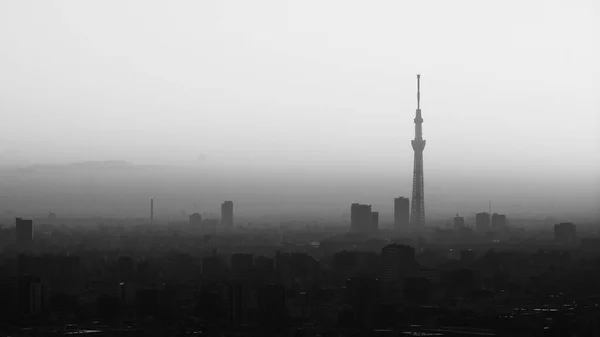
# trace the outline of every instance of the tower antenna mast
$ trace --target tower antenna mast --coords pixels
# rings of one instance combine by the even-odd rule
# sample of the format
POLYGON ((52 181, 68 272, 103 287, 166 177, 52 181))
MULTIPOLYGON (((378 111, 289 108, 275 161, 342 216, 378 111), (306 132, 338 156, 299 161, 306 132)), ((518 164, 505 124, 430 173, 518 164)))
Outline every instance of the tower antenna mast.
POLYGON ((417 74, 417 109, 420 109, 420 74, 417 74))

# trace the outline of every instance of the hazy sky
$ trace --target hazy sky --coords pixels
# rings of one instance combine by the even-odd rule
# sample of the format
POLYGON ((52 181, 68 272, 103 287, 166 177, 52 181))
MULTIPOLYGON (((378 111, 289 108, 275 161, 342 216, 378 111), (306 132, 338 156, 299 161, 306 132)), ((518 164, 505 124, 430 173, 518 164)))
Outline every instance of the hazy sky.
POLYGON ((586 199, 587 209, 592 209, 599 184, 600 42, 600 4, 597 0, 413 1, 330 1, 292 0, 254 1, 0 0, 0 164, 61 163, 90 160, 122 160, 142 164, 190 164, 237 168, 253 165, 269 170, 338 173, 342 176, 359 174, 368 187, 368 177, 394 177, 391 183, 404 188, 396 195, 410 195, 414 125, 416 73, 422 73, 422 105, 424 121, 426 199, 428 191, 475 177, 481 181, 530 180, 541 186, 557 186, 553 192, 586 199))

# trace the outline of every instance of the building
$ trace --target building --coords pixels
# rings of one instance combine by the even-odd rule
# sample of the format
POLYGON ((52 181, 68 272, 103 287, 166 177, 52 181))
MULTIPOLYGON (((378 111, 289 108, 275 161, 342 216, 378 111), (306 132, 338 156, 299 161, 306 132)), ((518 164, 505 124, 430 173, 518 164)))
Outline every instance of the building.
POLYGON ((484 213, 477 213, 476 216, 476 228, 477 232, 482 232, 480 233, 488 232, 490 229, 490 214, 486 212, 482 212, 484 213))
POLYGON ((425 225, 424 187, 423 166, 423 153, 426 143, 422 136, 422 126, 423 120, 421 115, 420 102, 420 75, 417 75, 417 103, 416 116, 414 120, 415 126, 415 139, 411 141, 414 152, 413 190, 412 193, 411 220, 412 227, 421 227, 425 225))
POLYGON ((371 227, 370 231, 373 232, 377 232, 379 229, 379 212, 371 212, 371 227))
POLYGON ((491 227, 492 231, 497 233, 504 232, 508 229, 508 225, 506 215, 494 213, 491 218, 491 227))
POLYGON ((409 198, 402 197, 394 198, 394 230, 403 230, 409 227, 410 220, 410 203, 409 198))
POLYGON ((231 256, 231 271, 236 274, 242 273, 246 273, 253 268, 254 264, 254 258, 253 254, 236 253, 231 256))
POLYGON ((285 286, 277 284, 269 284, 265 285, 258 286, 258 307, 261 314, 262 321, 271 324, 276 324, 276 325, 285 323, 285 319, 287 318, 287 305, 286 290, 285 286))
POLYGON ((25 249, 31 248, 33 240, 33 231, 34 229, 33 224, 33 220, 24 219, 20 218, 16 218, 16 222, 15 226, 16 232, 17 243, 20 248, 25 249))
POLYGON ((47 291, 40 278, 26 275, 19 277, 18 284, 18 302, 21 312, 28 314, 35 314, 40 312, 45 306, 47 302, 47 291))
POLYGON ((198 213, 194 213, 189 216, 189 225, 194 227, 197 228, 201 228, 202 226, 202 216, 198 213))
POLYGON ((394 303, 400 302, 402 298, 402 285, 401 281, 416 270, 417 264, 415 257, 415 252, 414 248, 409 246, 396 244, 391 244, 382 248, 381 259, 381 281, 383 299, 387 302, 394 303))
POLYGON ((475 253, 475 252, 470 249, 465 249, 467 250, 461 250, 460 253, 460 261, 470 263, 475 261, 476 254, 475 253))
POLYGON ((351 204, 351 231, 358 233, 369 233, 372 227, 371 224, 372 217, 371 213, 371 205, 366 205, 355 203, 351 204))
POLYGON ((562 223, 554 225, 554 236, 555 242, 563 244, 572 243, 576 242, 576 225, 572 223, 562 223))
POLYGON ((233 227, 233 205, 232 201, 226 201, 222 203, 221 208, 221 227, 227 229, 232 229, 233 227))
POLYGON ((377 325, 378 313, 378 305, 380 301, 380 280, 369 276, 358 276, 349 279, 346 283, 346 303, 349 304, 352 309, 352 319, 353 325, 358 328, 374 329, 377 325))
POLYGON ((465 227, 465 222, 464 217, 460 217, 457 212, 457 214, 453 219, 453 229, 455 230, 459 230, 465 227))

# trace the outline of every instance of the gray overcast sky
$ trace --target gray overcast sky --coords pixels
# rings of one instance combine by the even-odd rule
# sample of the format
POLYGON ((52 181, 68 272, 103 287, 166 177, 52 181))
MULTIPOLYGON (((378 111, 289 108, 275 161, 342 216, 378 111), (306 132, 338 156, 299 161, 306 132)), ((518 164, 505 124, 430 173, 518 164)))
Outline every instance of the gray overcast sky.
POLYGON ((426 186, 443 186, 450 175, 511 178, 519 175, 546 186, 576 180, 570 192, 590 198, 598 186, 598 116, 600 109, 600 4, 596 0, 414 1, 281 1, 194 1, 106 0, 100 1, 0 0, 0 164, 60 163, 87 160, 123 160, 143 164, 197 164, 200 154, 209 158, 205 165, 227 166, 258 165, 348 172, 362 166, 367 175, 403 175, 394 183, 410 185, 416 73, 422 73, 422 104, 424 121, 426 186))

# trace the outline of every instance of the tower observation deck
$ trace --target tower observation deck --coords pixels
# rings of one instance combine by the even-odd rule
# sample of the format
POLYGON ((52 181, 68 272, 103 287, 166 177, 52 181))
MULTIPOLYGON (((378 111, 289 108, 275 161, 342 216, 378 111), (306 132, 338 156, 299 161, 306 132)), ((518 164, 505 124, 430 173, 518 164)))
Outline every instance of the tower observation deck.
POLYGON ((415 128, 415 139, 411 141, 414 152, 413 190, 412 191, 411 220, 411 225, 415 227, 421 227, 425 225, 424 189, 423 164, 423 153, 426 143, 422 135, 422 126, 423 120, 421 115, 420 102, 420 75, 417 75, 417 102, 416 117, 414 118, 415 128))

